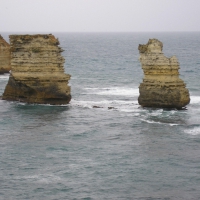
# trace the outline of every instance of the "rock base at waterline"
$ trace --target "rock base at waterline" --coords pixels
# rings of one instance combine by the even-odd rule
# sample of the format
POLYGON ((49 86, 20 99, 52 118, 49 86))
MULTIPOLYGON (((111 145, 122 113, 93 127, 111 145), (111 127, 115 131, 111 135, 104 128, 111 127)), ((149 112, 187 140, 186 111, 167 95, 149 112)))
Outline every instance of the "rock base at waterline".
POLYGON ((163 44, 159 40, 155 39, 150 39, 146 45, 139 45, 138 49, 140 53, 140 60, 144 73, 144 77, 143 82, 139 85, 139 90, 140 96, 139 94, 138 102, 141 106, 145 107, 166 108, 176 108, 180 109, 186 106, 190 101, 189 92, 187 88, 185 83, 179 77, 179 63, 175 55, 170 58, 165 57, 162 52, 163 44))
POLYGON ((68 82, 70 78, 70 75, 64 73, 64 59, 61 55, 62 50, 59 46, 59 41, 52 34, 46 35, 36 35, 10 35, 11 53, 11 66, 12 70, 9 79, 8 83, 3 94, 2 99, 6 100, 15 101, 20 101, 29 103, 48 104, 56 105, 67 104, 71 100, 70 87, 68 86, 68 82))

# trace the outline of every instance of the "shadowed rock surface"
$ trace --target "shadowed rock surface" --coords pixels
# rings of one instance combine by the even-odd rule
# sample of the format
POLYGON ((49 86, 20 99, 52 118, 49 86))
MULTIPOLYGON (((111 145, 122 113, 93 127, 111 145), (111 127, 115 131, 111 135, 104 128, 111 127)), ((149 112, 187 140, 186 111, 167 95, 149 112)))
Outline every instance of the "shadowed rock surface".
POLYGON ((70 103, 69 102, 71 99, 70 91, 70 87, 67 85, 71 75, 64 73, 64 59, 61 55, 62 50, 59 46, 59 41, 52 34, 46 35, 42 35, 38 34, 36 35, 10 35, 11 55, 11 72, 8 83, 3 94, 3 99, 6 100, 19 101, 31 103, 48 104, 57 105, 70 103))
POLYGON ((140 84, 139 89, 140 94, 138 100, 139 104, 144 107, 167 108, 176 108, 180 109, 186 106, 190 101, 189 92, 187 88, 185 83, 179 78, 179 63, 175 55, 170 58, 165 57, 162 52, 163 44, 159 40, 155 39, 150 39, 146 45, 139 45, 138 49, 140 54, 140 61, 144 72, 144 76, 143 83, 140 84))
POLYGON ((10 62, 10 45, 5 41, 1 35, 0 36, 0 74, 9 73, 10 69, 11 69, 10 62))

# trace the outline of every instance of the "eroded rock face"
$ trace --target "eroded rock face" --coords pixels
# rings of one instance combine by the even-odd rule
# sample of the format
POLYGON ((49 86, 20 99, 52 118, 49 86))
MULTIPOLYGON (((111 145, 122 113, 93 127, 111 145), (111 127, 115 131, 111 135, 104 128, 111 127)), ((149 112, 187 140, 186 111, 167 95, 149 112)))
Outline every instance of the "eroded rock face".
POLYGON ((52 34, 46 35, 41 35, 10 35, 11 53, 11 72, 8 83, 3 94, 3 99, 8 100, 19 101, 31 103, 49 104, 58 105, 63 104, 67 104, 71 100, 70 89, 68 85, 68 80, 70 79, 70 75, 64 73, 64 59, 61 55, 62 50, 59 46, 59 41, 52 34))
POLYGON ((144 107, 167 108, 177 108, 179 109, 186 106, 190 102, 189 91, 185 88, 186 84, 179 78, 179 63, 175 55, 170 58, 165 57, 162 52, 163 44, 159 40, 155 39, 150 39, 146 45, 139 45, 138 49, 140 53, 140 61, 142 65, 142 68, 144 72, 144 76, 143 83, 140 84, 139 89, 140 94, 138 100, 139 104, 144 107))
POLYGON ((5 41, 1 35, 0 36, 0 74, 9 73, 10 69, 11 69, 10 62, 10 45, 5 41))

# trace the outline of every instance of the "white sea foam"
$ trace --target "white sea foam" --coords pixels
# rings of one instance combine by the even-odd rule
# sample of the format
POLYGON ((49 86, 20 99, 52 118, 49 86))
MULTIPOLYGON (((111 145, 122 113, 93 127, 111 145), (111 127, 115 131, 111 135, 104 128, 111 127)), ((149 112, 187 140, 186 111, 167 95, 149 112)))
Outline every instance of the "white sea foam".
POLYGON ((76 100, 72 99, 70 103, 70 105, 75 106, 87 107, 91 107, 95 105, 98 106, 103 105, 107 105, 111 102, 107 100, 97 101, 90 101, 84 100, 86 101, 82 100, 76 100))
POLYGON ((158 116, 162 116, 162 115, 166 117, 168 117, 172 116, 177 113, 177 110, 174 110, 166 111, 162 109, 157 109, 159 110, 152 110, 152 112, 148 113, 149 116, 153 116, 154 117, 158 116))
POLYGON ((200 135, 200 127, 195 127, 191 129, 188 129, 184 130, 184 132, 190 135, 200 135))
POLYGON ((158 109, 160 110, 156 110, 150 113, 149 114, 149 115, 154 116, 158 116, 163 114, 163 109, 158 109))
POLYGON ((192 104, 196 104, 200 103, 200 96, 190 96, 190 103, 192 104))
POLYGON ((80 77, 76 76, 78 77, 75 76, 70 77, 71 80, 76 79, 80 79, 80 77))
POLYGON ((0 79, 7 80, 9 79, 9 74, 7 73, 8 74, 0 75, 0 79))
POLYGON ((135 96, 139 96, 139 89, 137 88, 138 89, 133 88, 117 87, 110 87, 108 88, 85 88, 85 90, 89 91, 86 93, 90 94, 105 95, 125 96, 129 96, 130 97, 135 96))
POLYGON ((108 107, 112 107, 116 110, 124 112, 135 112, 138 107, 137 101, 131 101, 115 100, 111 100, 93 101, 80 101, 74 100, 72 99, 70 103, 71 106, 79 106, 85 108, 94 108, 92 107, 96 106, 102 109, 108 109, 108 107))
POLYGON ((175 124, 171 123, 168 125, 172 126, 176 126, 180 124, 175 124))
POLYGON ((155 124, 160 124, 172 126, 176 126, 180 124, 167 123, 159 122, 158 120, 158 122, 150 120, 142 119, 141 120, 141 121, 145 121, 144 122, 152 124, 152 123, 155 124))

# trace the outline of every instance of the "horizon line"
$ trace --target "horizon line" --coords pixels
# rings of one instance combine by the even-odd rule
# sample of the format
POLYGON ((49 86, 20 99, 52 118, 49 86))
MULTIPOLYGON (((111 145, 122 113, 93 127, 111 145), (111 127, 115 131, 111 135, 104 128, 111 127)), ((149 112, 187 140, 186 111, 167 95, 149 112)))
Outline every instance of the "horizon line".
POLYGON ((48 34, 52 34, 50 32, 54 33, 181 33, 185 32, 189 33, 194 32, 200 32, 200 31, 0 31, 0 33, 14 33, 12 32, 19 33, 26 33, 24 32, 31 33, 36 33, 40 32, 41 33, 45 33, 49 32, 50 33, 48 34))

